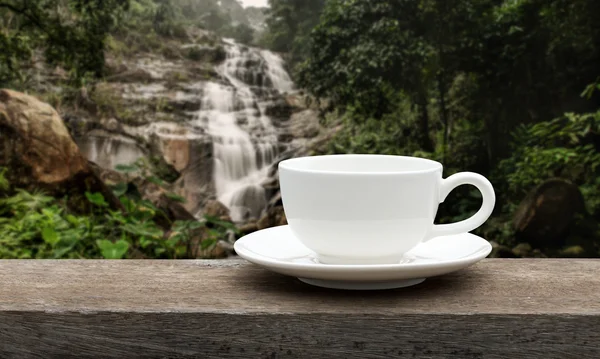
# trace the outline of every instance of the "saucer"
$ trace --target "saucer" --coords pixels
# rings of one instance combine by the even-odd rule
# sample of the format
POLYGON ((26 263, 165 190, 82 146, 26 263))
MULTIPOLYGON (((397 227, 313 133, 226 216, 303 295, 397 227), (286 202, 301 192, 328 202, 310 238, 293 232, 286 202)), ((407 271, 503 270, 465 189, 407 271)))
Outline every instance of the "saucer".
POLYGON ((493 249, 487 240, 470 233, 437 237, 419 245, 404 255, 396 264, 370 264, 366 265, 338 264, 323 264, 319 262, 315 253, 303 245, 292 233, 288 225, 261 230, 247 235, 234 242, 234 249, 239 256, 253 263, 272 271, 282 274, 296 277, 305 283, 326 288, 360 290, 389 289, 411 286, 423 282, 426 278, 450 273, 467 267, 485 258, 493 249))

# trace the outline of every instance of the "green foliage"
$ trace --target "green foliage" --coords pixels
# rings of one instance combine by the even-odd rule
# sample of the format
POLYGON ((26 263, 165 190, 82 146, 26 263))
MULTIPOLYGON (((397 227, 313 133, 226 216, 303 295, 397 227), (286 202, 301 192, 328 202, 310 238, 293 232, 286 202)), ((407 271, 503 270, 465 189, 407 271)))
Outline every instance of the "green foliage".
POLYGON ((127 252, 129 248, 129 243, 124 240, 119 240, 114 243, 108 240, 97 240, 96 242, 99 248, 102 255, 106 259, 120 259, 124 257, 127 252))
POLYGON ((0 193, 4 192, 10 189, 10 184, 8 180, 5 175, 6 175, 7 169, 2 167, 0 167, 0 193))
POLYGON ((568 113, 557 119, 528 126, 522 125, 514 132, 513 155, 500 163, 498 170, 501 175, 499 182, 504 177, 508 192, 514 198, 521 198, 527 191, 549 178, 558 177, 567 179, 579 185, 583 193, 591 213, 600 213, 600 153, 597 147, 600 135, 600 111, 595 113, 581 114, 568 113))
POLYGON ((27 34, 4 31, 0 31, 0 55, 0 84, 6 84, 14 82, 21 88, 27 81, 27 76, 24 70, 28 61, 30 61, 32 54, 32 42, 30 38, 27 34))
MULTIPOLYGON (((334 0, 327 2, 317 26, 312 30, 310 46, 298 75, 300 85, 320 97, 327 97, 343 108, 350 106, 364 118, 380 119, 394 110, 395 92, 407 95, 420 114, 417 126, 420 146, 427 152, 434 152, 439 129, 441 146, 447 148, 456 114, 462 121, 482 124, 488 162, 492 165, 509 153, 510 132, 517 124, 536 122, 556 117, 565 112, 564 103, 582 108, 578 95, 590 79, 597 76, 600 51, 600 29, 593 25, 597 19, 592 15, 600 12, 600 2, 589 0, 571 2, 564 0, 541 1, 443 0, 397 1, 334 0), (451 91, 457 78, 468 79, 463 84, 470 97, 453 98, 451 91), (458 102, 462 113, 452 113, 458 102)), ((592 94, 596 83, 584 93, 592 94)))
POLYGON ((249 26, 245 24, 239 24, 237 25, 230 25, 222 27, 218 32, 221 36, 228 38, 234 38, 237 42, 245 44, 251 44, 254 39, 254 30, 249 26))
POLYGON ((287 53, 289 56, 289 61, 292 68, 304 59, 309 48, 311 31, 319 22, 320 15, 325 4, 325 0, 269 0, 269 8, 266 13, 267 17, 266 22, 268 26, 268 30, 260 41, 264 45, 274 51, 287 53))
POLYGON ((60 0, 20 1, 8 0, 0 3, 0 19, 11 19, 0 33, 0 41, 4 54, 0 55, 0 81, 23 80, 24 75, 22 63, 30 60, 34 47, 43 46, 45 58, 48 63, 61 66, 71 71, 71 78, 79 83, 89 76, 101 77, 104 71, 104 42, 107 35, 114 27, 118 21, 118 15, 126 9, 130 0, 60 0))
POLYGON ((420 67, 424 61, 425 50, 421 42, 412 40, 415 36, 411 27, 417 8, 417 1, 379 1, 375 3, 366 0, 349 2, 338 0, 328 2, 324 10, 320 24, 312 31, 312 40, 309 60, 300 69, 299 82, 318 96, 326 96, 343 105, 359 105, 363 115, 379 117, 391 110, 390 93, 402 86, 409 87, 415 86, 413 79, 421 72, 420 67))
MULTIPOLYGON (((9 193, 10 187, 4 176, 6 169, 0 169, 0 234, 0 258, 104 258, 108 259, 131 258, 194 258, 197 253, 192 243, 200 243, 200 248, 210 250, 220 239, 224 239, 230 231, 237 233, 235 226, 231 223, 208 217, 197 221, 177 221, 171 222, 165 213, 148 201, 141 199, 136 191, 129 193, 126 183, 120 183, 113 187, 113 193, 120 199, 123 209, 112 209, 101 193, 85 193, 86 200, 93 206, 91 212, 86 214, 73 213, 66 207, 67 199, 57 199, 47 196, 42 192, 29 192, 18 189, 9 193)), ((120 168, 126 171, 146 171, 139 164, 120 168)), ((184 201, 181 197, 169 194, 173 200, 184 201)))
MULTIPOLYGON (((589 213, 598 218, 600 205, 600 142, 598 125, 600 53, 600 27, 596 26, 600 2, 592 0, 500 0, 403 0, 399 1, 329 0, 320 12, 319 24, 313 28, 297 74, 299 84, 318 97, 326 98, 332 102, 344 125, 328 146, 328 153, 376 153, 421 156, 444 162, 445 175, 467 170, 490 176, 498 191, 497 213, 478 232, 507 245, 514 239, 510 218, 516 206, 534 186, 551 177, 566 178, 576 183, 584 196, 589 213)), ((453 192, 438 212, 438 221, 442 223, 464 219, 477 209, 481 200, 477 190, 462 187, 453 192)), ((280 14, 271 19, 269 31, 274 39, 284 39, 295 30, 285 26, 287 12, 295 3, 281 1, 280 14)), ((283 40, 279 51, 291 51, 288 40, 283 40)))
MULTIPOLYGON (((241 43, 250 43, 253 39, 254 31, 249 25, 248 20, 245 16, 243 8, 237 2, 229 0, 218 1, 214 0, 181 0, 177 1, 167 0, 131 0, 130 10, 124 14, 124 19, 117 32, 121 37, 128 39, 132 46, 139 46, 135 44, 136 36, 131 36, 132 28, 140 33, 157 34, 165 37, 180 38, 188 38, 186 27, 197 26, 214 32, 218 35, 224 37, 230 37, 241 43)), ((161 48, 161 41, 151 45, 150 49, 161 48)))
POLYGON ((359 111, 355 111, 354 107, 349 107, 342 118, 344 126, 329 144, 328 153, 334 154, 343 153, 360 153, 402 155, 413 155, 421 148, 414 138, 414 133, 418 115, 411 108, 410 103, 405 96, 398 96, 395 102, 395 107, 393 112, 384 115, 384 119, 377 119, 370 117, 364 120, 359 111))

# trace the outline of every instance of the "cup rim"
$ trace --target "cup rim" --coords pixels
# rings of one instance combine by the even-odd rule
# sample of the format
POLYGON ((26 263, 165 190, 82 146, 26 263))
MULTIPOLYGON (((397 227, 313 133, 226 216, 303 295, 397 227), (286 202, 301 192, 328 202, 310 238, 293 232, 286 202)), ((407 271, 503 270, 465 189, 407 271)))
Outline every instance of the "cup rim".
POLYGON ((292 158, 281 161, 278 165, 279 170, 283 169, 287 171, 302 173, 338 175, 366 175, 370 176, 377 175, 394 175, 417 174, 424 174, 439 171, 443 168, 442 164, 436 161, 420 157, 391 155, 367 154, 335 154, 329 155, 308 156, 292 158), (364 159, 369 157, 376 158, 392 158, 396 160, 400 159, 415 162, 426 162, 430 167, 424 169, 414 170, 396 170, 374 171, 348 171, 328 170, 304 168, 298 166, 305 162, 324 160, 333 158, 335 157, 343 157, 347 158, 352 157, 364 159))

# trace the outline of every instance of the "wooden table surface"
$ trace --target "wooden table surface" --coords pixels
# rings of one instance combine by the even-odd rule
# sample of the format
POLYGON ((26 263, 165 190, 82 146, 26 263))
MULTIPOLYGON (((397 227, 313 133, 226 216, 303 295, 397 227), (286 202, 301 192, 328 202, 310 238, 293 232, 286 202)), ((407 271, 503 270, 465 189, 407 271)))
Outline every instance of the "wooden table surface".
POLYGON ((469 268, 449 275, 429 279, 417 286, 393 290, 364 292, 333 290, 309 286, 293 278, 272 273, 241 260, 204 261, 200 260, 126 260, 114 261, 92 260, 0 260, 0 358, 78 357, 235 358, 325 358, 338 357, 377 358, 398 357, 423 358, 600 358, 600 260, 572 259, 487 259, 469 268))

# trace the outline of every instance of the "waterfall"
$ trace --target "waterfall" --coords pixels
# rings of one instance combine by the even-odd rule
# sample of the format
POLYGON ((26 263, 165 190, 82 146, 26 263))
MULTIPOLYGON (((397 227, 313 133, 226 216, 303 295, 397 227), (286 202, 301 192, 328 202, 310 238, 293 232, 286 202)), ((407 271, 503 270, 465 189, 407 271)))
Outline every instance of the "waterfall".
POLYGON ((266 205, 265 191, 261 184, 268 179, 268 172, 278 155, 277 132, 270 118, 266 114, 266 109, 270 100, 268 94, 273 95, 293 91, 293 83, 284 68, 282 58, 270 52, 242 46, 230 40, 226 40, 227 59, 217 69, 218 73, 228 80, 229 84, 206 82, 204 86, 201 107, 197 115, 199 125, 205 127, 213 140, 214 169, 213 178, 215 185, 217 199, 227 206, 234 221, 242 221, 250 217, 259 218, 266 205))
POLYGON ((272 52, 238 44, 228 38, 217 46, 224 46, 227 58, 213 70, 209 78, 199 76, 190 81, 182 79, 174 86, 165 81, 169 74, 197 70, 185 68, 186 62, 164 60, 157 56, 137 60, 134 66, 150 74, 152 79, 149 83, 126 83, 118 85, 124 102, 146 124, 136 125, 118 122, 106 133, 93 130, 77 140, 84 154, 91 160, 106 168, 114 169, 117 164, 129 164, 140 158, 157 152, 182 175, 172 188, 185 196, 189 210, 201 216, 205 200, 215 197, 230 209, 230 217, 237 222, 244 222, 251 218, 259 219, 267 205, 274 181, 269 175, 280 154, 289 145, 277 142, 283 127, 277 122, 280 118, 271 118, 269 114, 276 113, 281 108, 283 96, 294 91, 294 85, 285 69, 283 59, 272 52), (167 104, 168 110, 158 109, 160 104, 167 104), (264 184, 270 185, 270 193, 265 193, 264 184))

